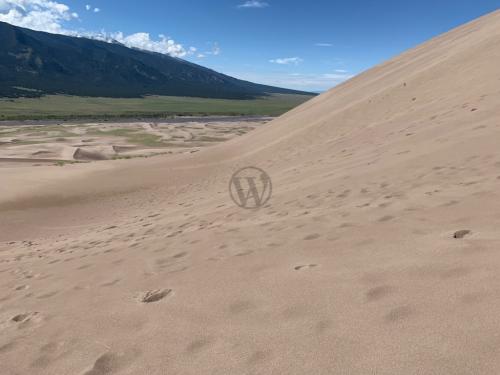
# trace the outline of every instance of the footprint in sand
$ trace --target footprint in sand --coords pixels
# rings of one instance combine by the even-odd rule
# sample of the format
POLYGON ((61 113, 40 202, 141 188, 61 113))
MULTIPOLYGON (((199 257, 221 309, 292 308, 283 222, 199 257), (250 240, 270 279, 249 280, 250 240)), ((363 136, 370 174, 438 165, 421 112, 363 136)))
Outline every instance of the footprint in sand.
POLYGON ((15 348, 16 344, 17 345, 15 341, 12 341, 0 346, 0 353, 4 353, 9 351, 15 348))
POLYGON ((388 323, 395 323, 397 322, 408 318, 416 312, 412 306, 401 306, 391 310, 387 313, 385 317, 385 321, 388 323))
POLYGON ((394 216, 389 215, 385 215, 387 216, 384 216, 377 220, 380 222, 386 222, 394 219, 394 216))
POLYGON ((111 374, 115 373, 133 359, 136 355, 129 356, 121 354, 121 355, 113 353, 105 353, 100 356, 94 363, 92 368, 84 373, 83 375, 100 375, 111 374))
POLYGON ((76 270, 82 270, 87 269, 93 266, 91 265, 93 264, 85 264, 76 268, 78 269, 76 270))
POLYGON ((366 300, 370 302, 379 300, 390 294, 393 290, 393 288, 389 286, 385 285, 374 287, 373 287, 366 292, 366 300))
POLYGON ((471 233, 471 231, 469 230, 460 230, 456 232, 455 232, 453 236, 455 239, 459 239, 463 238, 471 233))
POLYGON ((108 287, 113 286, 120 282, 121 280, 122 279, 119 278, 115 279, 111 281, 102 283, 102 284, 99 285, 102 287, 108 287))
POLYGON ((339 198, 347 198, 349 196, 350 192, 350 190, 345 190, 345 191, 338 195, 336 196, 339 198))
POLYGON ((186 351, 187 352, 191 354, 198 352, 208 345, 210 344, 210 340, 206 338, 201 338, 203 339, 196 340, 192 342, 187 346, 186 351))
POLYGON ((310 264, 306 265, 300 265, 293 268, 298 271, 299 270, 301 270, 307 268, 312 268, 317 267, 317 264, 310 264))
POLYGON ((143 303, 150 303, 157 302, 161 300, 167 296, 172 293, 172 289, 157 289, 159 290, 148 291, 143 294, 139 300, 143 303))
POLYGON ((316 234, 311 234, 305 237, 304 236, 304 240, 312 240, 316 239, 320 237, 320 234, 314 233, 316 234))
POLYGON ((111 373, 112 372, 114 367, 112 365, 113 360, 112 356, 104 355, 97 359, 93 366, 91 370, 87 371, 84 375, 94 375, 111 373))
POLYGON ((251 254, 255 251, 251 250, 249 250, 239 253, 235 254, 235 256, 240 257, 246 256, 251 254))
POLYGON ((247 363, 251 365, 255 365, 263 362, 270 359, 272 355, 271 356, 271 351, 267 350, 260 350, 256 351, 248 358, 247 363))
POLYGON ((25 313, 19 314, 11 318, 11 321, 17 323, 24 323, 29 321, 35 317, 40 313, 38 312, 28 312, 30 313, 25 313))

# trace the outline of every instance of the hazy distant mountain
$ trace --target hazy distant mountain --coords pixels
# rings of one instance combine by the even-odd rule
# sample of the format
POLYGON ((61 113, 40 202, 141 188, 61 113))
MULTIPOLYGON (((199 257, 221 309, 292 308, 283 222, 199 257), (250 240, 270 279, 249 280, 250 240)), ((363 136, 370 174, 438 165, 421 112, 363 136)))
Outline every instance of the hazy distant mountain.
POLYGON ((52 34, 16 27, 0 21, 0 96, 39 96, 43 94, 63 94, 83 96, 124 97, 136 97, 144 95, 164 95, 238 99, 255 97, 268 93, 307 94, 308 93, 262 85, 236 79, 181 59, 161 54, 128 48, 118 43, 108 43, 100 41, 52 34))

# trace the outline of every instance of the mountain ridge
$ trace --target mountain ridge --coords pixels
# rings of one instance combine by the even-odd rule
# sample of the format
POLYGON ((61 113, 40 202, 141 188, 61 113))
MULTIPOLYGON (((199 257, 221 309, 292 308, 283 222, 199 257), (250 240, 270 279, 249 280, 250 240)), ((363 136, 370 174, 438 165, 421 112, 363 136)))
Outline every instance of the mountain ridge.
POLYGON ((147 95, 157 95, 233 99, 250 99, 275 93, 310 95, 315 94, 302 91, 286 89, 240 80, 185 60, 159 53, 130 48, 118 43, 112 43, 86 38, 47 33, 23 28, 0 22, 0 97, 36 97, 46 94, 60 94, 96 97, 139 97, 147 95))

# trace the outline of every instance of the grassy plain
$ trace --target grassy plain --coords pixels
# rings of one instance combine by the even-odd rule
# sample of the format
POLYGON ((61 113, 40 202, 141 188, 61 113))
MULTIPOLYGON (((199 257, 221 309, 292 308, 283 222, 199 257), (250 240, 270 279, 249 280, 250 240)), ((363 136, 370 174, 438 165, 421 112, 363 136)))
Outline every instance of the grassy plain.
POLYGON ((22 98, 14 99, 0 98, 0 120, 33 120, 56 119, 66 120, 77 119, 97 119, 136 118, 140 117, 149 118, 162 118, 176 116, 202 116, 206 115, 239 116, 278 116, 312 98, 313 96, 281 94, 276 94, 249 100, 233 100, 182 97, 152 96, 141 98, 106 98, 80 97, 60 95, 44 96, 40 98, 22 98))

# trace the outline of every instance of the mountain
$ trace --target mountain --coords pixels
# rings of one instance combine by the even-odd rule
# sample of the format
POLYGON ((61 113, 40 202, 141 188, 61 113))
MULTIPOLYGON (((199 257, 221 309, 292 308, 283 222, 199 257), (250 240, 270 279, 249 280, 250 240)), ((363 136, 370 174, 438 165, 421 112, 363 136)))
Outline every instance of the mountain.
POLYGON ((80 96, 121 97, 136 97, 146 95, 158 95, 237 99, 245 99, 275 93, 313 95, 304 92, 251 83, 231 77, 181 59, 157 53, 128 48, 118 43, 110 43, 84 38, 80 38, 35 31, 0 22, 0 96, 14 97, 23 96, 39 96, 43 94, 64 94, 80 96))

